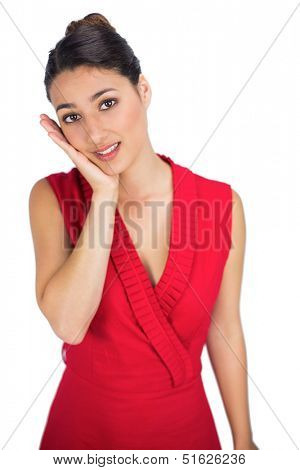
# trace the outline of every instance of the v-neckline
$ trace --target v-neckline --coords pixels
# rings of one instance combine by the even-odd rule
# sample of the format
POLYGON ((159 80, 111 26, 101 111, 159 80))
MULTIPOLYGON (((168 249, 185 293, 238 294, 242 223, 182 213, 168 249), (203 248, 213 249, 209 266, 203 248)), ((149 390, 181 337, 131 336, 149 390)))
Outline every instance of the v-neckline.
MULTIPOLYGON (((195 174, 190 170, 174 162, 171 158, 161 154, 156 154, 170 163, 173 171, 173 193, 169 253, 164 270, 157 284, 153 287, 146 269, 140 259, 127 229, 118 211, 115 212, 114 232, 111 247, 110 259, 114 266, 117 276, 124 288, 124 293, 131 308, 132 313, 146 340, 153 348, 169 371, 173 386, 177 387, 192 380, 194 373, 193 365, 190 355, 173 326, 171 317, 183 294, 190 283, 195 253, 196 235, 199 223, 196 213, 195 201, 198 197, 195 174), (175 208, 178 202, 180 206, 175 208)), ((92 193, 92 188, 76 166, 73 171, 77 174, 79 186, 78 197, 83 199, 87 213, 89 209, 92 193)), ((112 289, 107 289, 103 295, 110 295, 112 289)))
MULTIPOLYGON (((198 197, 195 175, 191 170, 178 164, 165 154, 156 154, 170 164, 173 172, 173 192, 169 251, 164 270, 157 284, 153 286, 147 271, 142 262, 129 235, 127 228, 118 211, 115 211, 115 220, 113 238, 111 246, 110 259, 114 265, 118 276, 131 300, 139 302, 142 288, 148 295, 149 301, 155 304, 158 302, 165 315, 169 316, 177 304, 189 282, 195 255, 196 232, 198 223, 195 209, 191 210, 193 204, 198 197)), ((90 207, 93 191, 91 186, 76 166, 73 170, 77 175, 78 182, 81 190, 77 197, 83 198, 85 210, 81 223, 83 224, 90 207)), ((145 306, 144 301, 141 305, 145 306)))
POLYGON ((165 161, 170 165, 172 176, 172 191, 170 223, 169 243, 167 259, 165 263, 164 268, 158 280, 155 285, 153 285, 149 274, 135 246, 125 223, 117 207, 116 210, 116 218, 119 222, 121 230, 126 234, 127 246, 128 250, 133 250, 135 257, 147 278, 149 283, 154 291, 158 291, 165 277, 169 271, 169 268, 171 260, 171 255, 173 248, 174 231, 175 225, 174 206, 174 202, 177 198, 178 193, 177 182, 176 177, 177 175, 175 170, 173 161, 168 157, 164 155, 157 154, 161 159, 165 161))

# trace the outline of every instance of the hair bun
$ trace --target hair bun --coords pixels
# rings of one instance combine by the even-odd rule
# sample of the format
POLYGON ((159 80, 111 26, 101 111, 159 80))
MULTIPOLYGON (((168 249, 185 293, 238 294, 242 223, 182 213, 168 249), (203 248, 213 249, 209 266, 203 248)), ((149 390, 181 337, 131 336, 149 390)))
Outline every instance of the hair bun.
POLYGON ((70 22, 66 29, 65 36, 74 32, 79 27, 82 25, 96 25, 100 27, 105 27, 113 31, 117 31, 116 30, 110 23, 107 19, 106 17, 99 13, 92 13, 87 15, 83 18, 79 20, 70 22))

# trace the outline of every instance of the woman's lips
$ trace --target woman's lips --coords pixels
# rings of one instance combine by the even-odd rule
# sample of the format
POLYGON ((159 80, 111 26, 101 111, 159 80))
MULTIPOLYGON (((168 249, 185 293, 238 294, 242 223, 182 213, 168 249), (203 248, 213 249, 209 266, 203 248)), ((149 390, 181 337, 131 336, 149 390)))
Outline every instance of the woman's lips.
POLYGON ((121 143, 122 142, 118 142, 118 145, 112 152, 108 153, 102 155, 96 152, 94 152, 94 154, 99 160, 104 161, 112 160, 117 154, 119 150, 121 143))

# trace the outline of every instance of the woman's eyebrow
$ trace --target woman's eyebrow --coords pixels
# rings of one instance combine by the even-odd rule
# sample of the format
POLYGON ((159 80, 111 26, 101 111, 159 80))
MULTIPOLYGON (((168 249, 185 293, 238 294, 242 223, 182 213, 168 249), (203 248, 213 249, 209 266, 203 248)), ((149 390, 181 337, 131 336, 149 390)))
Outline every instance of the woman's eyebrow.
MULTIPOLYGON (((113 88, 107 88, 97 92, 89 98, 89 101, 92 102, 94 101, 103 94, 109 91, 117 91, 117 89, 113 88)), ((63 104, 59 104, 56 108, 56 112, 58 112, 60 109, 65 108, 69 109, 73 107, 77 107, 75 103, 61 103, 63 104)))

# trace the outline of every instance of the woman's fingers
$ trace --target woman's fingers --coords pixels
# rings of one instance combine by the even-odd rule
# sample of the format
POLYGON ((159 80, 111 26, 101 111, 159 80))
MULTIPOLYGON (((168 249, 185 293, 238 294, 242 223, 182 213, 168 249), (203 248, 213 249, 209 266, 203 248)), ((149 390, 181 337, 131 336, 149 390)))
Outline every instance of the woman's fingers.
POLYGON ((55 130, 54 130, 51 128, 44 126, 45 129, 48 133, 49 136, 49 133, 56 135, 59 139, 59 140, 68 144, 68 142, 64 135, 59 131, 55 130))
POLYGON ((70 145, 62 134, 57 132, 58 131, 50 131, 49 133, 48 131, 48 136, 52 138, 59 146, 69 154, 70 154, 70 151, 73 155, 77 151, 70 145))
MULTIPOLYGON (((57 134, 61 141, 68 143, 62 131, 58 125, 53 121, 48 118, 42 118, 40 122, 40 123, 44 129, 48 132, 48 136, 50 132, 56 134, 57 134)), ((43 116, 45 115, 40 115, 43 116)))
POLYGON ((57 131, 62 132, 61 128, 58 126, 57 125, 55 122, 51 121, 48 119, 43 118, 42 120, 41 118, 40 124, 47 130, 57 131))
POLYGON ((51 119, 46 115, 45 114, 41 114, 40 117, 41 121, 40 122, 43 126, 44 127, 48 129, 48 128, 53 130, 57 130, 61 132, 63 131, 61 129, 58 125, 55 121, 56 120, 51 119))
POLYGON ((53 137, 55 141, 58 141, 60 143, 65 143, 63 144, 67 143, 66 139, 64 138, 56 132, 51 130, 51 131, 48 132, 48 136, 53 137))
MULTIPOLYGON (((111 177, 107 177, 100 169, 83 154, 72 146, 65 137, 63 133, 57 124, 47 116, 43 115, 40 115, 41 119, 40 123, 45 129, 53 142, 57 144, 69 157, 77 167, 79 171, 83 174, 90 183, 93 188, 103 187, 103 185, 108 184, 109 187, 111 187, 111 177)), ((114 186, 116 184, 114 180, 113 182, 114 186)))
POLYGON ((51 122, 55 129, 60 130, 58 131, 62 132, 61 127, 60 129, 60 125, 59 127, 58 124, 52 119, 50 119, 51 122))
POLYGON ((71 159, 75 164, 76 158, 75 152, 76 154, 76 152, 74 148, 68 144, 66 140, 65 139, 63 140, 61 136, 56 132, 50 131, 52 132, 48 132, 48 136, 61 148, 65 151, 65 152, 71 159))
POLYGON ((59 126, 54 121, 44 114, 39 115, 41 119, 40 123, 47 132, 49 137, 61 148, 65 151, 75 164, 80 158, 76 150, 69 143, 62 132, 59 126))
POLYGON ((56 129, 45 120, 41 120, 40 123, 44 129, 48 132, 55 131, 56 129))
POLYGON ((47 131, 56 130, 56 129, 51 122, 47 119, 43 118, 44 119, 41 119, 40 123, 47 131))
POLYGON ((71 146, 63 136, 56 132, 48 132, 48 136, 61 148, 65 151, 65 152, 71 159, 76 166, 80 168, 83 164, 88 162, 88 159, 84 155, 79 152, 72 146, 71 146))

